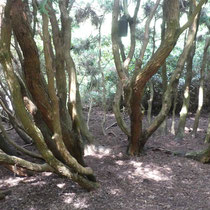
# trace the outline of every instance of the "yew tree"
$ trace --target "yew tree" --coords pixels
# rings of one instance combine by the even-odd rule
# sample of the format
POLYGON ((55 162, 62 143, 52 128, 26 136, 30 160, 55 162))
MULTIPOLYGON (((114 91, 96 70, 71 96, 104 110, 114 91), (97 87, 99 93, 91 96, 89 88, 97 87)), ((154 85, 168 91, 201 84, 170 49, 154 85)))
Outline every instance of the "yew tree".
POLYGON ((84 141, 91 143, 93 139, 83 119, 79 91, 77 85, 77 79, 75 65, 70 52, 71 46, 71 40, 72 20, 70 17, 72 8, 75 0, 49 1, 36 1, 8 0, 2 13, 1 25, 0 48, 0 60, 8 85, 16 116, 24 130, 31 138, 34 141, 44 163, 39 164, 30 162, 15 156, 11 156, 0 149, 0 162, 12 165, 16 165, 23 168, 36 171, 51 171, 69 178, 78 183, 86 189, 90 190, 98 187, 92 168, 86 167, 83 156, 84 145, 84 141), (18 56, 20 66, 23 74, 21 76, 17 74, 12 58, 18 56), (37 45, 37 37, 41 37, 42 43, 41 49, 37 45), (16 53, 10 47, 15 40, 17 46, 16 53), (44 57, 44 62, 41 55, 43 51, 44 57))
MULTIPOLYGON (((120 0, 114 0, 112 19, 112 47, 116 69, 117 71, 119 80, 114 103, 114 111, 119 126, 128 137, 129 141, 128 152, 131 155, 138 155, 142 150, 149 137, 154 133, 164 120, 167 115, 170 108, 167 104, 168 94, 172 90, 168 89, 168 93, 165 93, 165 98, 163 102, 165 106, 157 117, 147 128, 143 130, 142 125, 142 121, 143 117, 141 104, 146 84, 164 63, 166 59, 175 46, 179 37, 187 28, 191 26, 200 11, 202 6, 207 0, 200 0, 198 4, 197 1, 193 1, 193 5, 192 12, 188 18, 188 21, 180 28, 180 7, 179 0, 163 1, 157 0, 155 4, 150 8, 145 25, 144 38, 139 55, 135 61, 135 67, 130 78, 128 71, 134 54, 136 42, 136 31, 138 12, 141 1, 137 0, 134 15, 131 17, 128 12, 128 6, 126 0, 123 1, 123 12, 126 17, 129 24, 130 32, 130 50, 126 56, 124 52, 122 43, 118 33, 119 29, 120 4, 120 0), (162 2, 163 21, 166 26, 163 38, 159 46, 147 63, 143 64, 143 59, 149 40, 149 29, 150 23, 157 9, 162 2), (119 103, 122 94, 124 97, 130 117, 130 130, 120 115, 119 103)), ((189 47, 185 52, 188 51, 189 51, 189 47)))

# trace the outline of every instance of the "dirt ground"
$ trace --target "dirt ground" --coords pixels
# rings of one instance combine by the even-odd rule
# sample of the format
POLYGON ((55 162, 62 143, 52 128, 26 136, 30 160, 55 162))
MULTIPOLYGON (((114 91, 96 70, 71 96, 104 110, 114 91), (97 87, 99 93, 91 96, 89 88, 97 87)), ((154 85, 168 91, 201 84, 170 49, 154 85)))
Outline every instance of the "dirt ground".
MULTIPOLYGON (((130 157, 126 155, 127 139, 117 126, 113 126, 107 130, 107 136, 103 136, 100 125, 103 115, 101 111, 95 108, 92 112, 90 120, 90 129, 94 135, 98 144, 94 149, 87 148, 85 154, 85 159, 88 165, 93 168, 98 180, 100 184, 100 188, 91 192, 86 191, 76 184, 71 181, 50 173, 40 173, 30 177, 16 177, 8 170, 0 166, 0 189, 6 189, 12 191, 4 200, 0 200, 0 210, 72 210, 77 209, 100 210, 160 210, 164 209, 175 210, 210 210, 210 165, 200 163, 193 160, 175 156, 169 153, 165 152, 166 150, 177 151, 193 151, 202 149, 208 146, 203 143, 208 122, 206 117, 202 117, 197 138, 192 138, 190 134, 193 124, 193 117, 189 117, 186 127, 186 136, 183 141, 175 141, 174 136, 170 134, 162 136, 159 131, 149 139, 144 154, 138 157, 130 157), (157 150, 153 148, 162 148, 157 150)), ((106 128, 115 122, 113 114, 109 113, 107 116, 106 128)), ((11 132, 11 138, 17 138, 15 134, 11 132)), ((168 124, 170 128, 170 119, 168 124)))

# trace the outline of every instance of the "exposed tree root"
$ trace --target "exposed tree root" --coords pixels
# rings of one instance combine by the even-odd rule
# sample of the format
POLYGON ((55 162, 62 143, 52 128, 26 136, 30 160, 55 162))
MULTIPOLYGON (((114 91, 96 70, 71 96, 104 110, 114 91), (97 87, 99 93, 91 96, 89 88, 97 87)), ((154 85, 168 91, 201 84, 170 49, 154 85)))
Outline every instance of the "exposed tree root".
POLYGON ((168 154, 176 156, 183 157, 191 159, 198 161, 202 163, 210 163, 210 147, 205 150, 199 151, 188 152, 182 151, 172 151, 164 148, 158 147, 147 147, 147 149, 151 149, 153 151, 160 151, 165 153, 168 154))

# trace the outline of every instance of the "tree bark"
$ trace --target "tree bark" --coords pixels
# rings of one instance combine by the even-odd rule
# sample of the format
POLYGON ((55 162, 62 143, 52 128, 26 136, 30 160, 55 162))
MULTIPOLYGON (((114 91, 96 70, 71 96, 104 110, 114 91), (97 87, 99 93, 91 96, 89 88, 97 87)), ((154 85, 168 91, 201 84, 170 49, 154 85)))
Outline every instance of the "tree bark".
MULTIPOLYGON (((151 124, 152 118, 152 107, 154 96, 154 87, 152 79, 151 81, 150 79, 149 83, 150 97, 148 101, 148 106, 147 115, 148 123, 151 124)), ((155 18, 153 29, 153 33, 152 40, 153 46, 152 55, 154 54, 156 46, 155 43, 156 27, 156 20, 155 18)))
POLYGON ((133 57, 135 49, 136 39, 135 35, 136 29, 136 22, 139 9, 140 5, 140 0, 137 1, 133 17, 129 16, 127 5, 124 1, 124 11, 129 22, 130 32, 130 48, 127 57, 126 56, 124 50, 123 45, 118 34, 118 19, 120 7, 119 6, 119 0, 115 0, 114 3, 112 17, 112 30, 111 34, 112 40, 112 51, 114 56, 114 60, 118 76, 120 81, 117 84, 116 92, 113 105, 113 110, 118 125, 122 130, 128 137, 129 139, 130 133, 130 132, 120 112, 120 104, 121 96, 123 96, 126 105, 126 109, 130 112, 130 102, 129 104, 131 91, 130 86, 130 80, 128 76, 128 71, 129 65, 133 57))
POLYGON ((205 139, 205 143, 210 143, 210 117, 209 115, 208 124, 207 133, 205 139))
MULTIPOLYGON (((68 127, 69 124, 64 123, 68 120, 66 115, 63 120, 64 113, 68 114, 66 107, 66 83, 61 84, 61 81, 56 83, 56 87, 58 91, 58 95, 55 94, 54 77, 57 80, 65 76, 63 67, 64 67, 62 49, 63 45, 60 45, 59 40, 54 40, 54 47, 57 48, 57 65, 55 65, 57 73, 54 75, 52 58, 53 56, 51 46, 49 43, 48 28, 46 28, 46 19, 44 19, 43 29, 44 35, 44 49, 46 61, 46 71, 48 75, 48 91, 41 71, 38 50, 32 36, 26 14, 24 10, 24 6, 21 0, 7 1, 7 3, 4 22, 1 28, 0 53, 0 59, 6 76, 13 101, 15 110, 17 115, 24 127, 30 137, 35 141, 37 148, 48 165, 59 174, 67 177, 78 183, 85 188, 89 190, 97 188, 98 184, 95 180, 92 169, 85 166, 83 158, 83 150, 77 137, 74 130, 68 127), (27 85, 37 108, 33 121, 28 112, 26 111, 19 81, 16 76, 12 65, 10 48, 11 38, 11 26, 12 26, 24 56, 24 69, 27 85), (12 25, 10 22, 9 13, 10 15, 12 25), (16 26, 17 23, 19 27, 16 26)), ((66 5, 67 2, 60 2, 66 5)))
POLYGON ((149 83, 150 95, 150 97, 148 101, 148 106, 147 115, 148 123, 150 124, 152 120, 152 106, 154 95, 154 86, 152 81, 150 79, 149 83))
POLYGON ((204 93, 204 82, 205 74, 205 70, 207 59, 207 51, 209 47, 210 43, 210 39, 209 36, 206 40, 205 46, 204 49, 202 64, 200 70, 200 84, 199 88, 198 103, 198 107, 196 112, 195 119, 193 127, 193 134, 195 137, 197 133, 198 123, 199 125, 199 120, 203 105, 204 93))
POLYGON ((210 163, 210 143, 208 147, 207 148, 207 149, 201 151, 195 152, 190 152, 185 155, 186 157, 194 159, 203 163, 210 163))
MULTIPOLYGON (((200 10, 202 6, 205 2, 205 0, 201 0, 194 10, 188 21, 180 28, 179 25, 179 3, 177 0, 169 1, 164 1, 164 7, 163 11, 167 26, 165 39, 149 61, 142 70, 141 66, 143 57, 148 43, 148 39, 149 25, 159 4, 158 0, 152 9, 145 26, 144 40, 140 54, 135 64, 135 70, 133 76, 131 80, 127 77, 126 70, 129 66, 131 57, 128 56, 122 65, 120 57, 118 40, 118 36, 117 34, 118 30, 118 26, 117 22, 119 13, 119 0, 115 0, 114 3, 112 17, 112 49, 114 57, 115 64, 117 72, 122 84, 123 89, 127 89, 130 93, 128 99, 130 106, 131 132, 131 138, 128 136, 130 140, 128 149, 128 153, 132 155, 136 155, 143 147, 150 135, 158 128, 160 123, 165 119, 165 114, 161 113, 158 118, 149 128, 144 131, 142 129, 142 115, 140 106, 143 95, 145 85, 149 80, 158 70, 163 64, 165 60, 171 51, 174 47, 179 36, 183 31, 191 25, 195 17, 200 10)), ((135 48, 135 44, 131 46, 133 51, 135 48)), ((135 12, 138 13, 138 7, 136 7, 135 12)), ((168 109, 168 106, 164 106, 166 107, 161 110, 168 109)), ((135 35, 135 29, 132 34, 135 35)), ((135 37, 133 42, 135 43, 135 37)), ((139 5, 140 1, 137 2, 139 5)))
POLYGON ((135 70, 135 74, 133 78, 132 87, 132 95, 130 103, 131 109, 131 117, 130 115, 131 123, 131 138, 129 147, 128 152, 131 155, 137 155, 143 148, 146 142, 145 134, 142 130, 142 116, 140 104, 142 99, 143 93, 144 88, 147 82, 158 70, 161 67, 175 45, 179 35, 178 35, 177 31, 179 28, 179 6, 178 1, 164 1, 164 9, 166 20, 167 27, 166 32, 165 40, 163 41, 158 49, 143 69, 141 71, 141 60, 136 63, 135 70), (170 10, 170 15, 169 13, 170 10))
MULTIPOLYGON (((175 138, 178 140, 182 140, 185 134, 185 126, 188 113, 189 106, 190 100, 190 88, 192 77, 193 58, 195 53, 196 45, 196 35, 198 30, 199 22, 199 16, 201 15, 197 15, 194 20, 192 25, 188 33, 194 33, 194 42, 193 42, 188 56, 186 61, 187 63, 186 72, 185 85, 183 97, 183 103, 182 108, 180 112, 180 117, 177 131, 176 136, 175 138)), ((193 9, 196 5, 197 4, 192 2, 191 4, 190 13, 192 13, 193 9)))
POLYGON ((195 45, 191 47, 191 52, 190 52, 186 61, 187 63, 186 72, 185 85, 183 97, 183 102, 182 107, 180 113, 180 117, 177 131, 175 139, 177 140, 181 140, 184 138, 185 132, 185 126, 188 113, 188 111, 190 103, 190 86, 192 78, 193 56, 194 58, 195 49, 195 45))
MULTIPOLYGON (((166 60, 163 64, 161 73, 162 83, 162 88, 163 92, 162 97, 162 105, 164 102, 164 95, 166 91, 167 87, 168 78, 167 77, 167 69, 166 60)), ((161 127, 161 131, 162 135, 166 135, 167 133, 167 116, 163 122, 162 121, 161 127)), ((163 41, 165 38, 165 21, 164 18, 161 26, 161 40, 163 41)))
POLYGON ((171 130, 171 134, 175 135, 175 124, 176 110, 177 104, 178 90, 176 90, 178 89, 174 90, 174 92, 173 96, 174 94, 173 103, 172 117, 171 130))

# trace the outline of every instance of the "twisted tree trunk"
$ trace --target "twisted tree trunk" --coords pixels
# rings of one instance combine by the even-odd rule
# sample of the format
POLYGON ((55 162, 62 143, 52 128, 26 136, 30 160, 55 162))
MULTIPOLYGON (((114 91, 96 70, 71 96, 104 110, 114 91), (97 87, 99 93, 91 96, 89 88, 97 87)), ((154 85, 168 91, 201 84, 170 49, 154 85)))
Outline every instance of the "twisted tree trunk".
MULTIPOLYGON (((47 78, 46 82, 40 67, 40 60, 38 50, 32 34, 23 2, 20 0, 7 1, 5 12, 5 18, 1 28, 0 53, 1 62, 6 76, 13 101, 15 110, 17 115, 28 134, 35 142, 38 149, 49 168, 57 173, 70 178, 84 187, 89 190, 97 188, 98 184, 95 179, 92 169, 85 165, 83 157, 83 144, 79 130, 79 127, 73 125, 72 121, 74 121, 73 116, 68 114, 71 112, 67 109, 67 90, 65 66, 68 68, 74 68, 72 59, 67 53, 69 45, 65 48, 66 42, 70 43, 70 39, 68 31, 70 26, 69 23, 70 19, 67 15, 67 5, 71 8, 73 3, 67 4, 67 1, 59 1, 59 10, 63 12, 61 16, 62 22, 62 30, 59 29, 58 24, 54 10, 50 10, 51 13, 50 18, 52 28, 53 46, 50 40, 50 36, 48 28, 48 16, 42 13, 43 23, 43 41, 47 78), (20 85, 13 68, 11 58, 10 43, 11 45, 11 29, 13 30, 21 49, 24 57, 23 66, 26 82, 30 95, 27 96, 35 108, 29 114, 33 116, 34 122, 26 110, 20 85)), ((18 164, 19 166, 33 170, 33 166, 21 160, 12 160, 12 158, 1 154, 0 161, 5 157, 4 161, 6 161, 10 164, 18 164)), ((52 7, 51 2, 46 8, 52 7)), ((75 87, 72 91, 78 91, 75 87)))

